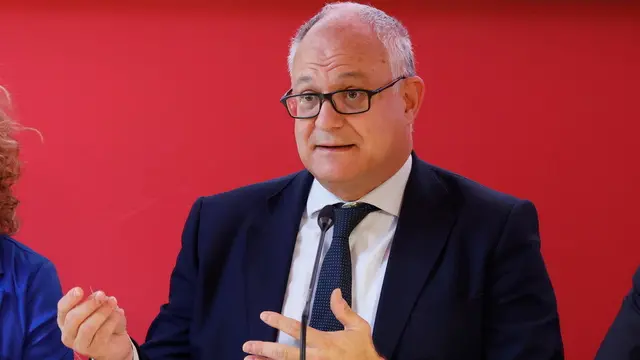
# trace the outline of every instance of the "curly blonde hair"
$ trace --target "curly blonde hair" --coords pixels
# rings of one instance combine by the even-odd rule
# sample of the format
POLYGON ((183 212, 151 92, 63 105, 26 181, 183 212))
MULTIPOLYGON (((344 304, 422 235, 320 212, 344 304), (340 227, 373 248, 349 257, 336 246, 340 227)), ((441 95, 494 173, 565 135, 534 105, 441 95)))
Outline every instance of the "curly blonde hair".
POLYGON ((8 109, 11 101, 9 94, 5 88, 0 85, 0 233, 11 235, 18 231, 19 225, 16 216, 16 211, 19 201, 14 195, 13 190, 13 186, 17 181, 20 176, 19 144, 12 134, 21 127, 2 109, 8 109))

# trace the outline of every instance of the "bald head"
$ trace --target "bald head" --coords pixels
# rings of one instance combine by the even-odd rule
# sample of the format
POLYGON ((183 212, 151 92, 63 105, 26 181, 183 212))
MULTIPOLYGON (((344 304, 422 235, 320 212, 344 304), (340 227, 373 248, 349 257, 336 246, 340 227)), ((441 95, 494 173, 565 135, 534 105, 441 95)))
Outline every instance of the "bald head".
POLYGON ((326 26, 332 26, 338 31, 349 31, 369 36, 371 40, 377 39, 382 45, 385 51, 386 60, 394 77, 405 76, 412 76, 416 75, 414 56, 411 41, 407 29, 396 19, 388 15, 383 11, 373 7, 353 2, 338 2, 325 5, 322 10, 300 27, 291 42, 288 58, 288 67, 291 74, 294 61, 300 43, 315 27, 326 26))
POLYGON ((300 86, 314 78, 330 76, 337 80, 334 86, 345 88, 356 85, 374 89, 384 82, 394 78, 387 51, 383 44, 377 37, 373 29, 365 23, 351 16, 329 16, 316 23, 307 33, 297 46, 297 53, 291 66, 293 87, 297 90, 304 91, 300 86), (353 80, 360 81, 354 85, 353 80))

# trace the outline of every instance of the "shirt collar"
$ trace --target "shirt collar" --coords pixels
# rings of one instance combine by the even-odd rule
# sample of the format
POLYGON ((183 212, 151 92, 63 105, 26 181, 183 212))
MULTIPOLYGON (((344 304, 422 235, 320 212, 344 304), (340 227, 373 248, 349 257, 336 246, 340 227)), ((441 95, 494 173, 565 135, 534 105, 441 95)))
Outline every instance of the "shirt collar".
MULTIPOLYGON (((375 206, 387 213, 397 217, 399 214, 405 188, 411 171, 412 163, 412 158, 410 155, 403 165, 394 175, 372 191, 356 201, 365 202, 375 206)), ((314 178, 308 197, 306 211, 309 217, 313 216, 325 206, 341 202, 346 202, 333 194, 326 189, 314 178)))

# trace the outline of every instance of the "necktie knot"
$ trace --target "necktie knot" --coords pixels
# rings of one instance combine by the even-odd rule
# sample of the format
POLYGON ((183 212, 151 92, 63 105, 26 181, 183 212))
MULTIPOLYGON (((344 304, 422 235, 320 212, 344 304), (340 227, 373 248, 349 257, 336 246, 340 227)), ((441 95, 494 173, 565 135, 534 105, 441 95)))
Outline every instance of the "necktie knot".
POLYGON ((367 203, 349 202, 351 203, 339 203, 335 205, 334 216, 334 237, 348 238, 357 225, 370 213, 379 209, 375 206, 367 203))

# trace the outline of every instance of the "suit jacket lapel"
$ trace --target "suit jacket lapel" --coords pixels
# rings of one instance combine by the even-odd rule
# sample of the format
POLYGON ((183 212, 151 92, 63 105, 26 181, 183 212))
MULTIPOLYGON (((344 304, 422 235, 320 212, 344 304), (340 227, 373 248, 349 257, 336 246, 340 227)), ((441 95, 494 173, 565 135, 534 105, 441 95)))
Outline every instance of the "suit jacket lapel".
POLYGON ((245 279, 247 299, 246 300, 250 340, 276 341, 277 330, 266 325, 259 318, 260 313, 267 310, 280 312, 283 304, 296 239, 309 191, 313 178, 307 171, 302 171, 293 177, 281 190, 277 192, 264 204, 256 204, 259 210, 248 234, 245 253, 245 279))
POLYGON ((376 317, 373 337, 376 348, 384 358, 391 358, 415 303, 427 281, 444 247, 455 219, 454 204, 444 185, 430 166, 413 156, 414 164, 405 191, 397 228, 392 245, 376 317))

